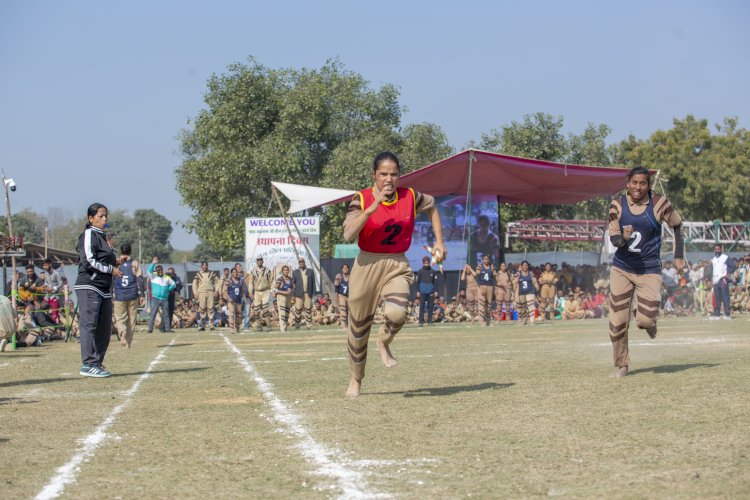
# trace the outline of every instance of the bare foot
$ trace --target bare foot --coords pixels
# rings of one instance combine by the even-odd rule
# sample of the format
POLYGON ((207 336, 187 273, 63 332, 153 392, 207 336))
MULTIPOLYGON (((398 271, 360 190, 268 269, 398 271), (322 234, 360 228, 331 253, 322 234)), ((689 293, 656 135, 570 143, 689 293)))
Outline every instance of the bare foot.
POLYGON ((361 381, 355 380, 357 379, 352 378, 350 382, 349 386, 346 392, 346 397, 353 398, 360 396, 361 381))
POLYGON ((393 357, 391 353, 388 345, 386 345, 379 340, 378 339, 377 345, 378 343, 379 352, 384 365, 388 368, 395 366, 397 364, 397 360, 393 357))
POLYGON ((615 379, 616 378, 621 378, 627 375, 628 373, 628 366, 623 366, 625 367, 620 367, 614 374, 615 379))

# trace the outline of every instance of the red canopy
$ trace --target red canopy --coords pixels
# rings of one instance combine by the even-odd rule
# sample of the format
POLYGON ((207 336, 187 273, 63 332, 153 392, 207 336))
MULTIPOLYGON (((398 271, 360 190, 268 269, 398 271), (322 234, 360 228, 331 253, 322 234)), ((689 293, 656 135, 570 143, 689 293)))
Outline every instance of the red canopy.
POLYGON ((412 188, 433 195, 466 194, 468 190, 469 175, 471 171, 472 195, 498 195, 501 202, 520 204, 547 204, 552 205, 567 204, 615 194, 625 188, 628 169, 571 165, 504 155, 495 153, 473 150, 467 150, 453 156, 400 177, 399 186, 412 188))

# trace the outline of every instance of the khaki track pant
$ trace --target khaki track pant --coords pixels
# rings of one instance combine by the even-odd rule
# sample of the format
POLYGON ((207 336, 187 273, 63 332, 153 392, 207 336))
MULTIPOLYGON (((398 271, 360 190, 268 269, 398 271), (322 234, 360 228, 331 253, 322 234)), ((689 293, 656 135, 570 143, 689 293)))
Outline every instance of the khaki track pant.
POLYGON ((349 295, 349 317, 348 352, 350 367, 353 378, 361 381, 364 377, 370 331, 377 310, 380 297, 384 298, 384 322, 379 329, 379 340, 386 345, 390 344, 406 321, 410 288, 414 280, 414 276, 408 261, 403 254, 378 254, 361 251, 352 268, 349 295))
POLYGON ((114 301, 114 310, 115 324, 117 331, 120 335, 120 342, 123 346, 130 347, 132 341, 137 319, 137 314, 139 299, 135 299, 128 301, 114 301))
POLYGON ((257 289, 253 295, 253 315, 256 319, 256 323, 255 326, 262 328, 264 325, 270 327, 271 325, 270 296, 270 290, 257 291, 257 289))
POLYGON ((519 294, 517 298, 517 308, 519 315, 519 321, 524 324, 533 323, 534 321, 534 316, 535 294, 519 294))
POLYGON ((298 329, 303 319, 305 326, 309 327, 312 323, 312 297, 305 295, 302 297, 294 297, 295 312, 294 314, 295 326, 298 329))
POLYGON ((466 288, 466 304, 468 312, 471 314, 473 320, 477 318, 478 314, 477 308, 477 304, 479 292, 478 287, 471 286, 466 288))
POLYGON ((489 325, 491 314, 491 308, 494 292, 494 286, 480 285, 478 294, 479 302, 478 316, 481 317, 485 324, 489 325))
POLYGON ((279 318, 279 324, 281 332, 286 332, 288 327, 289 321, 289 314, 292 303, 292 299, 291 295, 285 295, 278 293, 276 296, 276 302, 278 310, 279 318))
POLYGON ((636 322, 639 329, 646 329, 655 326, 659 314, 661 281, 661 274, 640 274, 630 273, 616 267, 612 267, 610 277, 609 325, 610 339, 612 343, 614 363, 617 368, 627 366, 630 362, 628 344, 628 329, 631 316, 633 294, 636 298, 636 322))
POLYGON ((544 315, 545 311, 547 311, 547 307, 549 307, 549 311, 554 312, 554 305, 556 290, 555 286, 551 284, 542 284, 541 286, 539 299, 540 303, 539 310, 540 308, 540 315, 544 315))
POLYGON ((204 325, 208 320, 208 326, 213 328, 214 322, 214 291, 208 292, 199 292, 198 301, 198 305, 201 316, 201 321, 204 325))
POLYGON ((240 333, 241 328, 243 320, 243 303, 236 303, 231 301, 227 301, 227 308, 228 324, 231 331, 235 333, 240 333))
POLYGON ((348 296, 343 295, 341 294, 337 294, 337 298, 339 310, 339 322, 342 327, 348 327, 348 296))

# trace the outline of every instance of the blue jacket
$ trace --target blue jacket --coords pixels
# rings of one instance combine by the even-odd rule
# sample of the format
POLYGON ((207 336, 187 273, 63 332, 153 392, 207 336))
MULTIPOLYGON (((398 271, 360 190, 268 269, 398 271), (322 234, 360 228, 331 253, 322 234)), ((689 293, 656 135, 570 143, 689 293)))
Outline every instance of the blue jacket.
POLYGON ((156 275, 154 271, 156 264, 152 262, 148 267, 147 271, 151 280, 151 285, 152 297, 164 301, 168 300, 170 291, 174 290, 176 287, 175 283, 168 274, 164 274, 161 276, 156 275))

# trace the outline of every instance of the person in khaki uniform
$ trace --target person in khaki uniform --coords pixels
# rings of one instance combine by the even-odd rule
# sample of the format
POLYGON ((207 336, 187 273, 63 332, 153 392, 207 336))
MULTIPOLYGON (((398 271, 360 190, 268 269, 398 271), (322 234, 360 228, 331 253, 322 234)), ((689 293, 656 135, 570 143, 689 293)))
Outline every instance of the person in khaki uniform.
POLYGON ((255 328, 261 330, 266 326, 271 330, 271 322, 270 299, 272 279, 271 270, 264 266, 264 258, 259 256, 256 260, 256 267, 247 275, 248 288, 252 302, 253 311, 253 315, 256 319, 255 328))
POLYGON ((674 266, 682 270, 684 249, 681 231, 681 218, 667 197, 652 193, 650 182, 650 172, 645 167, 634 167, 627 175, 626 193, 612 199, 609 210, 609 227, 610 241, 617 250, 613 259, 610 275, 610 296, 609 333, 613 351, 614 364, 618 368, 614 375, 618 378, 628 375, 630 361, 628 342, 628 331, 633 309, 631 300, 636 299, 636 321, 639 328, 645 330, 652 340, 657 336, 657 320, 660 311, 662 278, 660 253, 661 237, 661 223, 665 222, 674 230, 674 266))
POLYGON ((478 319, 477 308, 479 292, 479 286, 473 269, 469 264, 465 264, 464 269, 461 274, 460 279, 465 281, 466 310, 472 315, 472 323, 478 319))
POLYGON ((288 324, 290 309, 292 304, 293 282, 290 273, 290 268, 288 265, 284 265, 281 270, 281 274, 277 279, 275 289, 276 302, 278 310, 279 324, 281 332, 286 332, 288 328, 288 324))
POLYGON ((345 263, 341 268, 341 272, 336 275, 333 285, 336 291, 336 295, 338 304, 340 325, 346 330, 348 330, 348 305, 349 283, 349 266, 345 263))
POLYGON ((300 323, 303 315, 306 328, 309 329, 312 321, 312 300, 315 288, 314 273, 311 269, 306 268, 306 263, 304 259, 300 257, 299 262, 299 268, 293 272, 294 291, 295 303, 295 328, 299 329, 300 323))
POLYGON ((511 292, 513 286, 512 279, 505 262, 501 262, 499 268, 495 274, 495 299, 499 320, 510 320, 510 306, 512 294, 511 292))
POLYGON ((227 289, 227 284, 230 278, 230 269, 225 267, 223 270, 223 275, 218 280, 217 284, 216 289, 219 293, 220 297, 226 299, 227 301, 227 297, 223 294, 227 289))
POLYGON ((130 258, 132 250, 130 245, 126 243, 120 247, 121 256, 128 257, 120 266, 121 276, 114 278, 114 312, 115 326, 121 345, 130 349, 136 325, 138 306, 142 292, 138 287, 139 280, 142 276, 142 271, 137 261, 130 258))
POLYGON ((568 298, 565 304, 563 312, 563 320, 570 320, 583 319, 585 314, 584 311, 581 307, 580 299, 576 298, 574 293, 568 293, 568 298))
POLYGON ((208 270, 208 263, 205 261, 201 263, 201 270, 196 275, 192 283, 193 291, 198 300, 198 305, 201 316, 201 321, 199 325, 199 331, 204 331, 207 320, 210 330, 214 330, 214 300, 217 293, 217 287, 219 279, 215 272, 208 270))
POLYGON ((556 292, 556 285, 559 280, 557 274, 553 271, 551 263, 546 263, 538 281, 541 287, 539 299, 540 303, 540 313, 544 313, 544 320, 550 320, 554 308, 554 303, 556 292))
POLYGON ((247 295, 247 290, 245 281, 241 278, 238 270, 235 266, 231 271, 230 279, 225 282, 222 295, 225 301, 227 309, 228 324, 233 334, 239 334, 242 326, 243 306, 243 300, 247 295))

